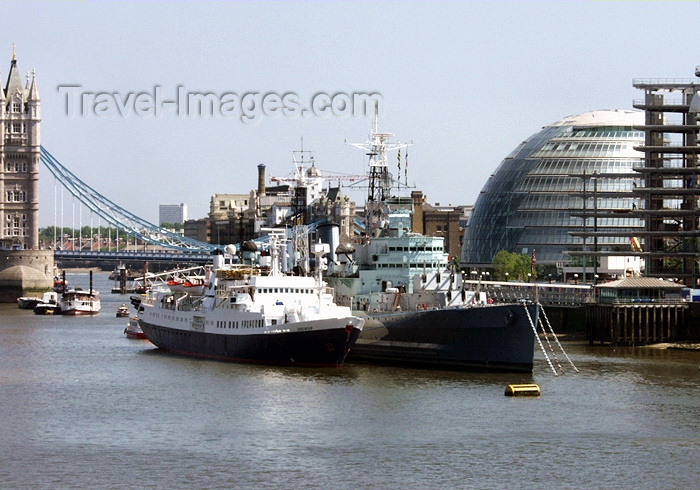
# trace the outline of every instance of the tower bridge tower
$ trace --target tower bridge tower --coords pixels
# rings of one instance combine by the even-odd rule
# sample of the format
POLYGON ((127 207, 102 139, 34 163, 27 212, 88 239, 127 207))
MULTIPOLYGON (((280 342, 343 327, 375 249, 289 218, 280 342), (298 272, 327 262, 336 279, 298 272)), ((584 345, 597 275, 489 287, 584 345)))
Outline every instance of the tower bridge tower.
POLYGON ((39 250, 38 226, 39 222, 39 198, 38 185, 40 158, 40 101, 35 74, 27 74, 24 87, 17 66, 14 45, 9 73, 5 85, 0 85, 0 302, 14 302, 18 296, 31 295, 36 296, 51 289, 54 264, 53 250, 39 250))
POLYGON ((4 87, 0 86, 0 249, 39 249, 38 225, 39 191, 38 185, 40 156, 40 102, 35 73, 27 73, 25 85, 23 87, 13 46, 13 50, 8 77, 4 87))

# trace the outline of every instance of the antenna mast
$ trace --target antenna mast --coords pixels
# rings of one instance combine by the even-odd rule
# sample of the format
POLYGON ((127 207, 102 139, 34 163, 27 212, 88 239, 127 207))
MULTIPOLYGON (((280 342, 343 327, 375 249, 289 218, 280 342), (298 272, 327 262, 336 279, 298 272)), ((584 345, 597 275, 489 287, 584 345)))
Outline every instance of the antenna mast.
POLYGON ((375 117, 373 129, 369 137, 369 141, 365 143, 350 143, 351 146, 364 150, 369 158, 369 181, 367 201, 368 224, 372 226, 380 218, 385 201, 390 195, 394 180, 389 170, 387 155, 389 151, 398 150, 410 146, 410 144, 394 143, 389 143, 389 139, 393 136, 393 133, 383 133, 379 131, 378 122, 378 109, 375 105, 375 117))

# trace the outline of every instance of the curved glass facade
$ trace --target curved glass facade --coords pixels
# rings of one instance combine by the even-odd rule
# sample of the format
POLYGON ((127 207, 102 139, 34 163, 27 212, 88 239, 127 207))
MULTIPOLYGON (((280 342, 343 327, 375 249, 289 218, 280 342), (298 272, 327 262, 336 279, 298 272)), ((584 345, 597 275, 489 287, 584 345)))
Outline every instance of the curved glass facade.
MULTIPOLYGON (((644 142, 644 131, 633 129, 633 125, 644 125, 644 113, 640 111, 610 111, 591 112, 568 118, 548 126, 524 142, 505 158, 483 188, 475 204, 464 234, 461 263, 467 266, 489 265, 499 250, 528 254, 535 250, 539 264, 567 263, 573 260, 565 251, 584 250, 583 237, 572 234, 593 230, 595 225, 598 232, 643 230, 643 221, 628 214, 640 204, 630 191, 642 180, 631 168, 643 166, 643 154, 633 149, 644 142), (582 210, 591 211, 597 209, 596 218, 589 216, 584 220, 582 210)), ((597 250, 629 250, 629 237, 598 237, 597 250)), ((587 250, 592 250, 593 238, 589 237, 586 242, 587 250)))

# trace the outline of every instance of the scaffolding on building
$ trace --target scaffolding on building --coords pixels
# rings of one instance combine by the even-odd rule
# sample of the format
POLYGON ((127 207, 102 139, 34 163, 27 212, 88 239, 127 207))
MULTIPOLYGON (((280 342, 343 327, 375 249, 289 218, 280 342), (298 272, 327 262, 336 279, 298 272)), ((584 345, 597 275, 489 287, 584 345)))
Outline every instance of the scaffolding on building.
MULTIPOLYGON (((637 79, 633 81, 634 87, 644 91, 644 100, 634 100, 633 107, 645 110, 645 124, 636 128, 645 131, 644 145, 634 148, 645 154, 644 167, 633 169, 640 174, 642 185, 636 187, 633 191, 639 198, 641 205, 634 213, 645 220, 645 229, 641 234, 643 239, 641 256, 645 259, 646 275, 676 280, 697 288, 700 274, 700 215, 699 203, 700 193, 698 159, 700 152, 698 141, 700 106, 700 79, 637 79)), ((700 70, 696 69, 696 76, 700 76, 700 70)))

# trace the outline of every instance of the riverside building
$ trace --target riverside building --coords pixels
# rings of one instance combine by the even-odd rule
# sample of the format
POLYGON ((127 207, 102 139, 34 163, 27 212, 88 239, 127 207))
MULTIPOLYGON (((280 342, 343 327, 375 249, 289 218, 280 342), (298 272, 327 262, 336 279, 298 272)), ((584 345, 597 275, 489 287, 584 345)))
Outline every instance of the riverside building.
POLYGON ((644 123, 644 112, 627 110, 601 110, 568 117, 547 126, 523 142, 505 158, 484 186, 475 204, 465 230, 461 256, 461 268, 469 270, 490 267, 494 257, 500 250, 529 254, 536 252, 537 265, 554 278, 567 280, 575 276, 592 283, 595 275, 639 273, 640 260, 632 254, 632 237, 637 238, 644 229, 644 223, 636 212, 640 205, 640 196, 633 191, 642 183, 641 175, 633 170, 643 165, 644 155, 637 148, 644 142, 644 132, 638 127, 644 123))
MULTIPOLYGON (((644 141, 636 148, 644 154, 644 163, 637 171, 643 183, 635 189, 635 195, 643 204, 638 211, 645 220, 644 237, 642 252, 646 262, 647 273, 656 277, 679 280, 691 287, 700 286, 700 224, 699 211, 700 193, 698 159, 700 152, 698 141, 700 106, 700 79, 637 79, 633 81, 634 87, 644 92, 644 98, 633 102, 634 108, 644 109, 644 122, 637 128, 644 131, 644 141)), ((695 75, 700 78, 700 67, 696 67, 695 75)))

